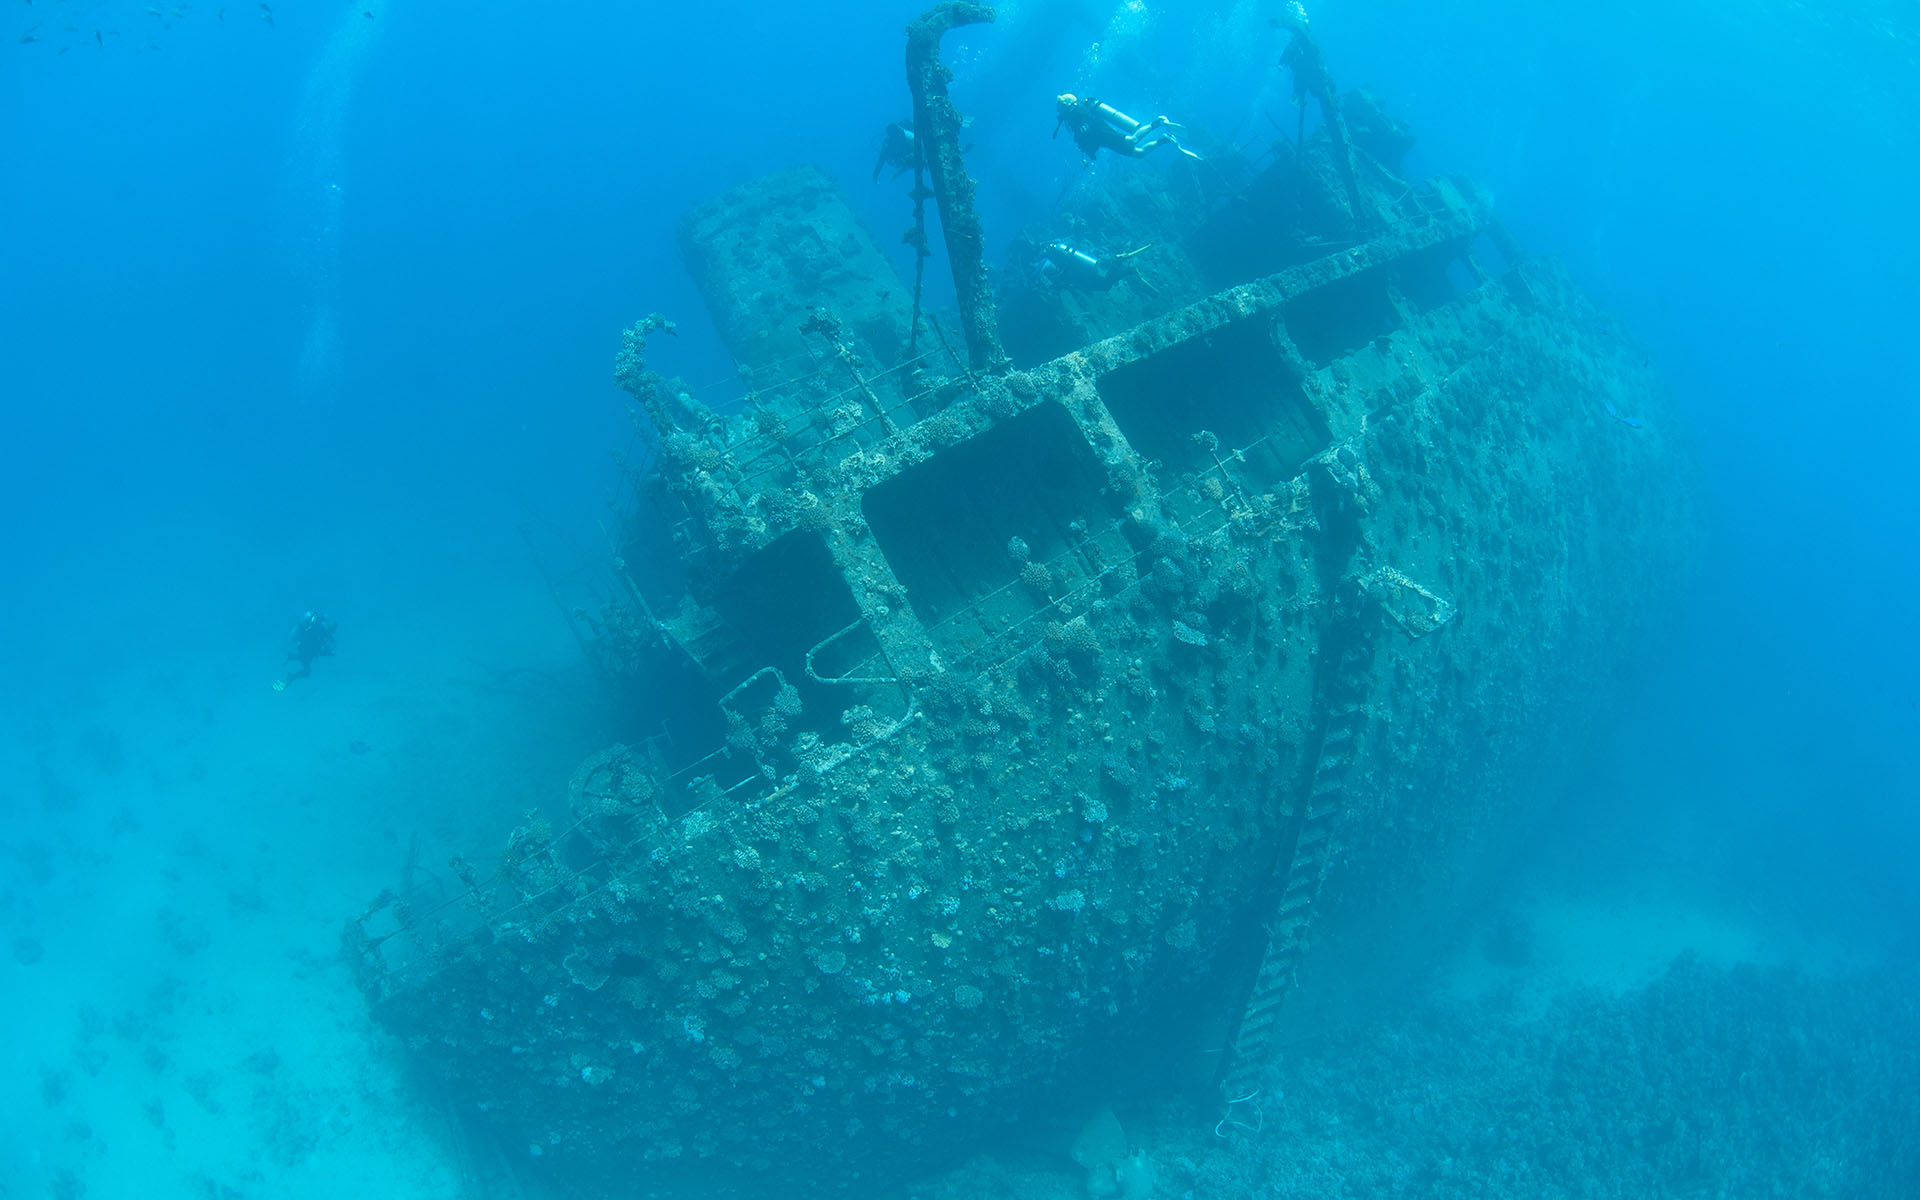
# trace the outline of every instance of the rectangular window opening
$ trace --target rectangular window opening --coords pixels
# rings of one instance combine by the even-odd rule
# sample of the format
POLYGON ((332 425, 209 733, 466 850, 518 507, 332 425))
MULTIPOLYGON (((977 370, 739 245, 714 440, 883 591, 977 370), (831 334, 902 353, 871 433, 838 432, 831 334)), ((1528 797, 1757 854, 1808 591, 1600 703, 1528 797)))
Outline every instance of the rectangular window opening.
POLYGON ((888 673, 877 642, 820 535, 796 530, 753 554, 699 604, 690 597, 664 623, 698 669, 680 682, 666 722, 672 742, 663 755, 673 772, 663 783, 660 806, 670 817, 732 797, 763 794, 772 780, 797 770, 807 744, 858 741, 855 706, 865 706, 880 720, 897 715, 905 706, 898 689, 885 682, 834 682, 843 675, 884 680, 888 673))
POLYGON ((1390 268, 1395 285, 1415 312, 1424 313, 1449 303, 1472 290, 1478 282, 1462 255, 1463 245, 1455 243, 1434 246, 1399 259, 1390 268))
POLYGON ((1473 238, 1470 252, 1474 260, 1485 273, 1488 278, 1497 278, 1507 273, 1514 265, 1502 251, 1494 238, 1487 233, 1481 232, 1473 238))
POLYGON ((978 657, 1000 642, 1017 637, 1057 601, 1091 600, 1091 585, 1124 545, 1116 529, 1117 510, 1104 493, 1105 471, 1064 407, 1048 401, 875 486, 863 497, 863 512, 889 564, 906 589, 915 612, 955 663, 978 657))
POLYGON ((1098 383, 1099 393, 1132 445, 1142 456, 1162 462, 1169 476, 1218 474, 1222 461, 1238 483, 1261 488, 1296 475, 1302 463, 1325 448, 1332 436, 1324 419, 1275 343, 1269 319, 1252 318, 1233 323, 1106 374, 1098 383), (1200 436, 1204 431, 1215 436, 1212 444, 1200 436))
POLYGON ((1373 269, 1340 279, 1290 300, 1285 307, 1286 328, 1303 355, 1320 368, 1399 328, 1400 318, 1389 293, 1385 271, 1373 269))
POLYGON ((1467 259, 1461 256, 1456 256, 1450 260, 1447 266, 1447 282, 1456 297, 1464 297, 1480 286, 1480 279, 1467 259))

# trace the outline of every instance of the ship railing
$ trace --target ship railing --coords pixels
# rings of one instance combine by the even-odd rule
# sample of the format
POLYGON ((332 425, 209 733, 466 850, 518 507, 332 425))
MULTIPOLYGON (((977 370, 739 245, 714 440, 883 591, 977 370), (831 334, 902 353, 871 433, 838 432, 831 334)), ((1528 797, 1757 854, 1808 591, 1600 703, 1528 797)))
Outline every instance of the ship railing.
POLYGON ((759 370, 761 378, 799 366, 790 373, 780 373, 778 382, 752 386, 738 373, 694 393, 703 396, 722 389, 737 396, 738 409, 716 426, 723 440, 719 450, 731 457, 738 489, 737 501, 790 479, 804 459, 824 457, 843 447, 843 455, 875 445, 936 410, 932 402, 949 383, 945 375, 932 384, 885 402, 881 397, 894 377, 924 368, 937 359, 952 357, 942 343, 872 374, 861 371, 854 360, 811 348, 759 370), (805 393, 825 390, 819 381, 836 373, 846 376, 846 384, 815 399, 805 393), (837 411, 855 409, 859 416, 838 429, 831 423, 837 411), (769 417, 778 424, 778 432, 769 432, 759 423, 769 417))
POLYGON ((1212 465, 1182 477, 1177 485, 1187 498, 1196 501, 1190 514, 1175 517, 1173 523, 1191 539, 1212 538, 1238 521, 1254 516, 1253 502, 1246 485, 1232 472, 1231 463, 1243 461, 1247 454, 1273 441, 1273 435, 1264 434, 1224 456, 1214 451, 1212 465), (1219 497, 1208 495, 1203 486, 1208 479, 1218 479, 1221 485, 1219 497))
POLYGON ((890 375, 915 369, 936 355, 931 351, 874 375, 857 377, 855 382, 819 401, 806 418, 780 417, 784 429, 778 436, 755 430, 729 451, 752 450, 746 458, 735 460, 741 476, 738 490, 750 494, 786 481, 803 459, 816 458, 823 462, 837 450, 841 457, 879 444, 937 410, 934 401, 949 384, 945 377, 888 405, 877 405, 874 385, 884 383, 890 375), (822 419, 830 421, 836 409, 856 407, 861 417, 842 428, 815 429, 822 419))
MULTIPOLYGON (((492 935, 537 929, 580 913, 596 898, 640 883, 657 851, 676 836, 685 837, 689 820, 701 815, 715 828, 729 827, 802 788, 844 769, 860 769, 898 734, 918 721, 921 713, 911 693, 902 687, 902 711, 863 742, 823 746, 821 754, 782 776, 756 754, 754 767, 722 787, 719 772, 743 753, 737 746, 723 745, 659 779, 661 794, 698 799, 668 816, 667 805, 656 800, 661 818, 647 834, 610 847, 589 836, 589 825, 603 815, 592 811, 573 813, 572 822, 545 836, 515 832, 494 871, 484 878, 460 868, 465 890, 418 909, 389 897, 385 907, 395 926, 375 936, 366 932, 367 921, 383 908, 378 904, 360 919, 362 961, 386 980, 405 977, 415 962, 442 963, 472 950, 492 935), (597 851, 585 865, 574 865, 582 846, 597 851), (410 944, 415 954, 403 959, 394 948, 410 944), (453 916, 467 917, 456 928, 448 925, 453 916)), ((816 655, 865 624, 863 618, 823 638, 807 654, 809 676, 825 684, 900 684, 896 676, 819 675, 812 664, 816 655)), ((784 685, 785 675, 769 665, 752 673, 722 699, 722 709, 753 683, 769 677, 784 685)), ((642 743, 657 761, 660 736, 642 743)), ((882 654, 864 661, 863 668, 877 659, 891 671, 882 654)))
POLYGON ((868 625, 865 614, 818 642, 806 652, 804 659, 806 673, 810 679, 823 684, 854 685, 898 685, 902 683, 897 674, 878 675, 860 674, 876 663, 885 663, 884 648, 860 662, 847 672, 834 676, 823 676, 816 670, 815 659, 818 654, 851 633, 868 625))
MULTIPOLYGON (((1131 553, 1104 566, 988 642, 976 654, 997 648, 1003 652, 991 662, 976 666, 968 677, 990 674, 1039 649, 1044 640, 1042 621, 1075 619, 1091 609, 1096 592, 1118 601, 1132 598, 1143 585, 1138 574, 1120 586, 1107 587, 1107 581, 1138 561, 1131 553)), ((705 813, 718 825, 727 825, 760 811, 767 804, 776 803, 806 783, 848 767, 858 768, 922 715, 912 695, 904 689, 906 710, 868 741, 836 751, 831 756, 760 790, 714 817, 715 806, 766 776, 753 776, 715 794, 688 811, 705 813)), ((808 676, 819 682, 870 685, 901 684, 881 651, 839 675, 820 675, 815 666, 815 656, 866 624, 864 616, 826 636, 806 653, 808 676), (886 668, 887 674, 873 673, 877 666, 886 668)), ((1222 502, 1210 509, 1219 519, 1173 521, 1191 540, 1214 539, 1249 512, 1222 502)), ((642 864, 601 881, 542 917, 547 922, 564 916, 569 909, 639 876, 647 868, 642 864)), ((972 614, 977 618, 986 603, 1008 590, 1025 585, 1016 577, 930 627, 930 632, 972 614)), ((1044 561, 1050 570, 1077 555, 1089 562, 1103 540, 1091 533, 1044 561)), ((659 843, 676 824, 622 850, 618 860, 629 862, 659 843)), ((703 763, 730 751, 725 747, 676 773, 679 779, 691 778, 703 763)), ((576 878, 606 870, 611 857, 574 873, 576 878)), ((1223 461, 1195 478, 1228 473, 1223 461)), ((557 886, 528 898, 529 903, 559 890, 557 886)), ((510 919, 515 910, 505 910, 499 919, 510 919)), ((1237 484, 1227 496, 1240 496, 1237 484)), ((1241 449, 1253 449, 1263 438, 1241 449)))
MULTIPOLYGON (((1104 540, 1090 534, 1041 563, 1051 575, 1065 574, 1055 569, 1069 563, 1093 565, 1095 570, 1058 596, 1049 595, 1044 603, 979 646, 956 657, 951 667, 968 679, 989 674, 1042 644, 1048 624, 1057 621, 1064 624, 1090 613, 1105 581, 1134 564, 1131 552, 1103 566, 1097 557, 1104 540), (991 662, 980 661, 988 654, 998 654, 991 662)), ((995 588, 930 627, 930 635, 968 618, 981 624, 991 601, 1028 586, 1017 574, 1005 584, 995 588)), ((1115 521, 1108 527, 1117 534, 1121 522, 1115 521)), ((1125 589, 1115 586, 1110 594, 1121 595, 1125 589)))
POLYGON ((907 710, 868 740, 842 749, 786 778, 777 785, 717 812, 718 803, 736 789, 723 793, 580 867, 569 864, 566 851, 581 844, 593 813, 579 817, 551 836, 513 835, 497 869, 484 878, 462 874, 467 888, 424 909, 401 908, 389 894, 358 920, 360 961, 388 988, 404 987, 416 974, 435 970, 470 954, 497 937, 522 936, 532 941, 559 923, 586 917, 590 905, 603 897, 641 890, 658 852, 676 838, 684 843, 708 835, 687 833, 689 819, 697 813, 707 817, 709 830, 732 827, 805 786, 842 771, 858 772, 896 736, 919 720, 921 711, 910 701, 907 710), (384 910, 396 925, 376 935, 367 932, 369 921, 384 910), (449 913, 468 916, 463 928, 449 931, 445 924, 449 913), (535 890, 524 890, 528 879, 553 877, 535 890), (412 946, 414 954, 404 957, 399 946, 412 946), (501 895, 517 891, 518 897, 507 902, 501 895))
MULTIPOLYGON (((1129 552, 1102 564, 1103 550, 1124 539, 1090 533, 1042 562, 1052 577, 1063 577, 1065 566, 1094 568, 1067 591, 1051 596, 1029 613, 976 646, 952 657, 949 669, 968 679, 998 671, 1043 644, 1050 623, 1067 623, 1087 615, 1102 594, 1110 600, 1127 599, 1139 590, 1138 579, 1115 586, 1108 581, 1131 566, 1137 571, 1139 555, 1129 552)), ((1193 541, 1216 538, 1237 522, 1248 522, 1256 516, 1245 486, 1233 473, 1230 465, 1273 439, 1263 435, 1223 456, 1216 454, 1212 465, 1183 477, 1181 487, 1199 502, 1190 513, 1168 521, 1193 541), (1221 480, 1221 493, 1218 498, 1207 495, 1202 486, 1209 477, 1221 480)), ((982 628, 995 601, 1027 585, 1017 575, 925 627, 935 641, 969 621, 982 628)), ((877 653, 851 668, 841 682, 890 683, 898 679, 864 674, 882 657, 877 653)), ((864 623, 858 621, 827 639, 834 640, 864 623)), ((1117 519, 1103 528, 1116 533, 1123 523, 1117 519)), ((950 650, 957 639, 949 638, 943 649, 950 650)))
MULTIPOLYGON (((858 769, 921 715, 912 693, 902 686, 905 710, 866 742, 835 749, 781 778, 762 760, 723 784, 721 771, 743 753, 726 744, 679 768, 661 782, 663 792, 699 799, 670 818, 665 815, 651 832, 599 854, 584 866, 571 865, 568 854, 592 843, 585 832, 598 813, 574 814, 574 821, 550 836, 514 835, 496 870, 485 878, 461 876, 468 888, 426 908, 388 906, 397 925, 375 937, 364 932, 369 913, 361 920, 363 961, 388 980, 405 977, 415 960, 439 964, 473 949, 486 937, 519 929, 536 930, 581 912, 596 898, 637 884, 650 868, 653 854, 675 836, 685 837, 686 820, 698 813, 720 828, 754 815, 798 789, 846 768, 858 769), (388 947, 402 940, 416 949, 416 959, 396 962, 388 947), (446 917, 456 911, 468 916, 463 928, 447 932, 446 917), (537 878, 546 881, 532 891, 526 885, 537 878)), ((1117 602, 1134 597, 1143 585, 1136 554, 1129 553, 1101 566, 1096 555, 1118 529, 1118 520, 1099 534, 1090 533, 1043 562, 1051 573, 1073 560, 1099 568, 954 663, 970 678, 998 671, 1043 646, 1045 621, 1070 621, 1089 612, 1099 594, 1117 602), (1137 573, 1116 587, 1108 581, 1131 566, 1137 573)), ((1227 464, 1241 456, 1232 453, 1185 480, 1195 496, 1206 496, 1198 485, 1211 475, 1223 478, 1221 498, 1172 523, 1192 540, 1215 540, 1252 513, 1227 464)), ((815 658, 866 624, 864 616, 819 640, 804 656, 809 677, 820 683, 876 686, 901 684, 881 650, 836 676, 819 673, 815 658)), ((1012 588, 1027 586, 1017 576, 929 627, 932 634, 969 616, 981 623, 985 606, 1012 588)), ((770 665, 751 674, 724 699, 731 700, 761 678, 786 679, 770 665)), ((1240 449, 1241 455, 1267 439, 1263 437, 1240 449)))

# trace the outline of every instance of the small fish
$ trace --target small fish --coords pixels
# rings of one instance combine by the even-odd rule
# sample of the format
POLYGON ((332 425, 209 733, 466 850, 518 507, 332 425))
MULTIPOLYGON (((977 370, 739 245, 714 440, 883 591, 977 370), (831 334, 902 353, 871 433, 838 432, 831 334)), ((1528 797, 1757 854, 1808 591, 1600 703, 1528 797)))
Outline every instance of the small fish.
POLYGON ((1645 422, 1640 418, 1621 414, 1613 403, 1607 402, 1604 406, 1608 416, 1633 429, 1641 429, 1645 422))
POLYGON ((18 40, 20 44, 26 44, 38 41, 35 31, 38 28, 35 26, 22 33, 18 40))
POLYGON ((270 6, 262 0, 258 5, 262 18, 269 27, 276 27, 273 12, 270 6))

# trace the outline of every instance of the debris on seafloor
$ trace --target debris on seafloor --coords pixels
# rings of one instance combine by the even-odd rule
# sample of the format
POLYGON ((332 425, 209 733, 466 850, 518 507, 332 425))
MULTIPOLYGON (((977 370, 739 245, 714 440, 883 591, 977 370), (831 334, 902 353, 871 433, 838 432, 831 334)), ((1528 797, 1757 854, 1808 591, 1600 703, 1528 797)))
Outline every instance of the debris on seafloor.
MULTIPOLYGON (((1052 227, 1020 234, 1015 262, 1081 228, 1113 247, 1151 245, 1117 287, 989 286, 938 35, 991 10, 948 3, 913 27, 914 122, 960 290, 958 322, 931 319, 822 172, 800 167, 737 189, 688 215, 682 246, 750 390, 740 406, 716 406, 647 365, 655 317, 629 331, 619 369, 658 446, 631 474, 639 504, 613 555, 619 585, 590 623, 596 658, 618 677, 681 688, 667 737, 641 728, 574 774, 568 811, 514 829, 497 864, 454 863, 464 891, 434 908, 383 896, 347 933, 370 1007, 494 1144, 512 1148, 529 1185, 574 1195, 713 1196, 871 1189, 943 1163, 1040 1110, 1081 1111, 1149 1082, 1255 1095, 1279 1040, 1418 955, 1524 808, 1522 774, 1573 745, 1693 550, 1687 471, 1656 385, 1558 265, 1522 254, 1466 181, 1401 179, 1406 129, 1352 96, 1337 147, 1323 131, 1258 167, 1227 152, 1138 163, 1083 185, 1052 227), (1628 398, 1644 419, 1623 437, 1605 397, 1628 398), (673 570, 632 574, 667 546, 673 570)), ((1088 1170, 1090 1192, 1145 1196, 1153 1171, 1120 1144, 1088 1170)))
POLYGON ((1103 1107, 1090 1118, 1074 1140, 1069 1156, 1084 1174, 1085 1194, 1091 1198, 1118 1198, 1122 1200, 1147 1200, 1153 1193, 1155 1178, 1152 1166, 1144 1151, 1129 1148, 1123 1128, 1111 1108, 1103 1107))

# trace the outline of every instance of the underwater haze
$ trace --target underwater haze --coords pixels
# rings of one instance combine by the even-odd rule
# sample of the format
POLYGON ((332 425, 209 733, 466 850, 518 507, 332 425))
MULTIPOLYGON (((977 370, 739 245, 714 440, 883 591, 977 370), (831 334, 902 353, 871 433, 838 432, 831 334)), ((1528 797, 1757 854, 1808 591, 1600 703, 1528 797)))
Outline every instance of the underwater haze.
MULTIPOLYGON (((376 1021, 341 934, 384 891, 450 887, 449 858, 491 861, 530 812, 564 813, 579 764, 711 698, 676 674, 608 680, 585 615, 629 517, 623 470, 660 454, 653 426, 613 378, 623 330, 654 311, 676 323, 646 364, 732 412, 752 385, 686 261, 681 220, 694 206, 786 166, 822 167, 901 278, 913 279, 911 178, 874 165, 884 127, 911 114, 902 35, 920 0, 840 4, 188 3, 0 0, 0 222, 0 1013, 0 1197, 495 1197, 567 1194, 543 1151, 475 1120, 492 1102, 435 1076, 432 1049, 376 1021), (333 638, 303 666, 296 625, 313 612, 333 638)), ((1043 1085, 992 1134, 919 1147, 920 1169, 819 1183, 820 1194, 941 1197, 1910 1196, 1920 1193, 1920 520, 1920 230, 1920 16, 1910 3, 1688 0, 1648 7, 1322 0, 1306 12, 1338 86, 1365 89, 1418 137, 1400 173, 1473 179, 1519 248, 1558 259, 1607 314, 1605 336, 1662 383, 1658 434, 1698 465, 1677 482, 1705 524, 1627 660, 1555 700, 1582 734, 1527 771, 1496 858, 1421 956, 1396 961, 1349 1011, 1303 1023, 1244 1104, 1146 1072, 1105 1096, 1117 1118, 1053 1111, 1043 1085), (1075 1152, 1103 1119, 1124 1124, 1125 1164, 1103 1177, 1075 1152)), ((1061 91, 1177 119, 1213 157, 1284 162, 1297 129, 1325 138, 1317 105, 1299 121, 1278 0, 1016 0, 944 40, 993 285, 1006 297, 1031 284, 1027 231, 1138 164, 1053 136, 1061 91)), ((947 314, 958 300, 937 233, 924 301, 947 314)), ((678 578, 665 533, 630 570, 647 587, 678 578)), ((639 1163, 628 1195, 656 1194, 639 1163)))

